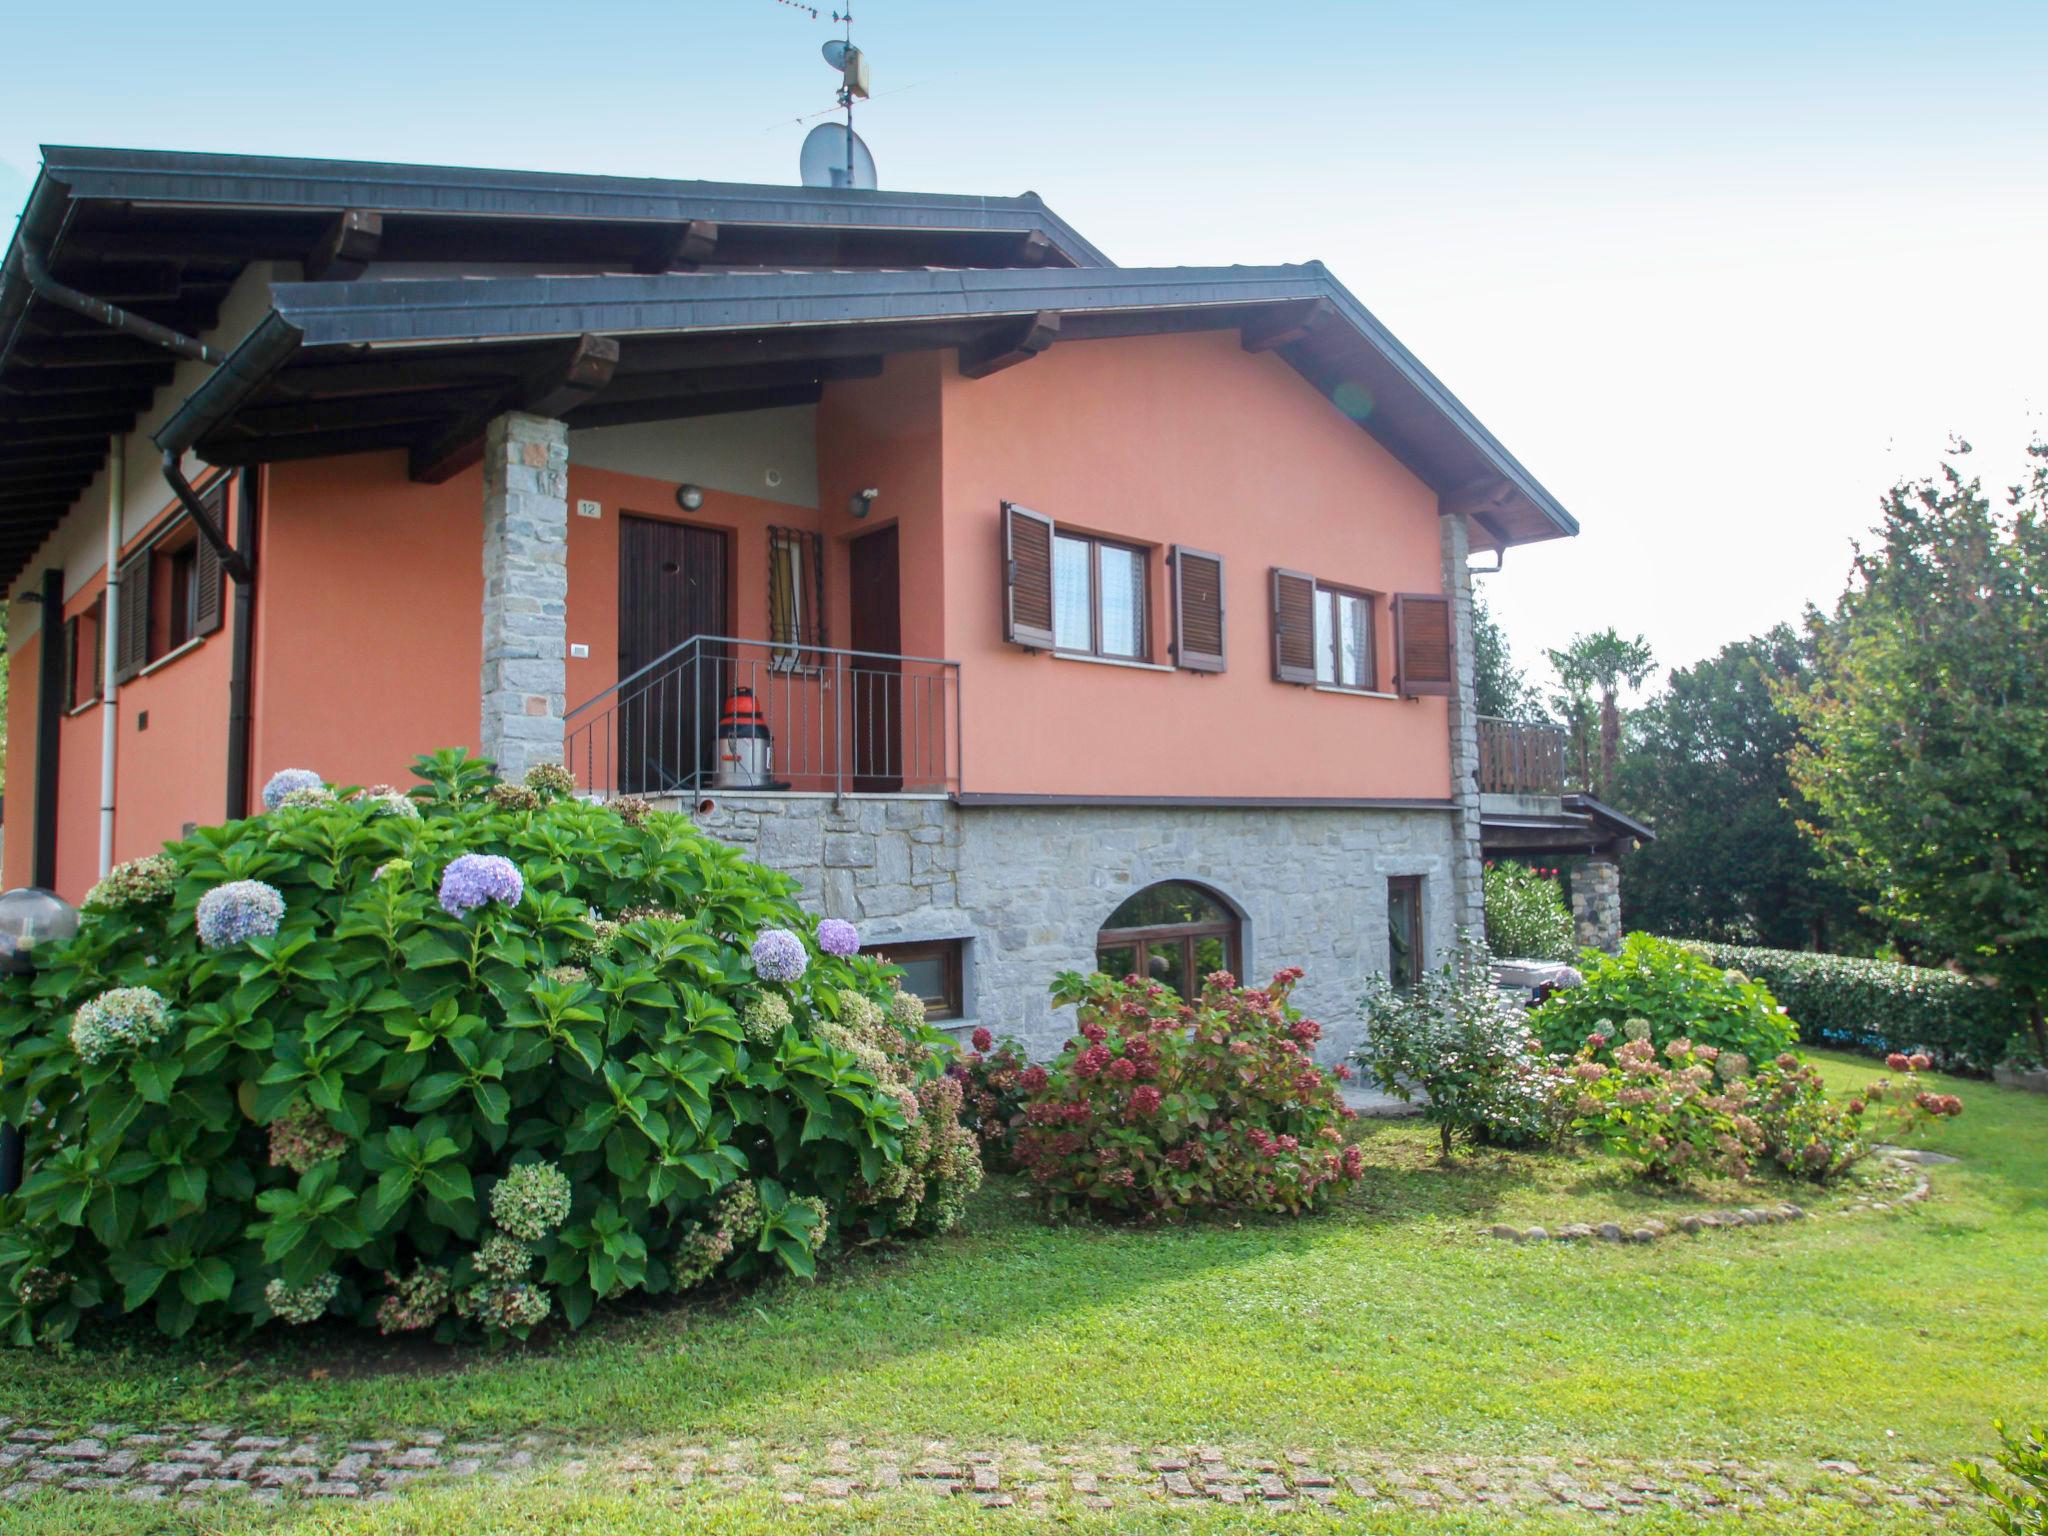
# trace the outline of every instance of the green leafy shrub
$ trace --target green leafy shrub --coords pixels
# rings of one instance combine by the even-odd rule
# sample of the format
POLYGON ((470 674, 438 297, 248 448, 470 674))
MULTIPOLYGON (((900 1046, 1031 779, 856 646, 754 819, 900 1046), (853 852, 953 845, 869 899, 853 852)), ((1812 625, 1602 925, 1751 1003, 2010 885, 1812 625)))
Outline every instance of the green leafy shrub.
POLYGON ((1015 1144, 1017 1132, 1024 1122, 1024 1111, 1033 1094, 1043 1090, 1049 1077, 1046 1067, 1033 1065, 1019 1042, 1006 1038, 998 1043, 990 1030, 977 1027, 970 1040, 969 1049, 959 1054, 947 1071, 961 1082, 964 1120, 980 1139, 983 1161, 1006 1170, 1016 1170, 1015 1144))
POLYGON ((956 1133, 939 1039, 878 964, 818 941, 785 876, 751 865, 677 816, 571 800, 558 772, 506 787, 460 752, 420 759, 421 790, 341 793, 281 775, 266 815, 199 833, 101 884, 75 939, 40 955, 40 974, 0 989, 0 1116, 25 1128, 27 1179, 0 1207, 0 1331, 17 1343, 66 1337, 88 1313, 149 1310, 159 1329, 339 1316, 367 1326, 521 1335, 550 1316, 579 1327, 600 1300, 779 1270, 809 1274, 829 1234, 865 1238, 944 1226, 981 1175, 971 1138, 956 1133))
POLYGON ((1360 1149, 1344 1145, 1341 1122, 1353 1114, 1342 1102, 1337 1084, 1349 1069, 1326 1073, 1310 1057, 1321 1030, 1287 1001, 1302 972, 1289 968, 1264 989, 1240 988, 1226 972, 1211 973, 1194 1005, 1157 984, 1065 973, 1054 982, 1054 1001, 1078 1006, 1080 1029, 1049 1068, 1036 1069, 1015 1144, 1016 1158, 1050 1209, 1155 1218, 1208 1207, 1298 1213, 1357 1180, 1363 1169, 1360 1149))
POLYGON ((1563 1058, 1550 1058, 1522 1015, 1494 987, 1486 948, 1468 937, 1453 963, 1423 976, 1412 989, 1397 989, 1384 977, 1375 977, 1359 1006, 1368 1033, 1355 1056, 1383 1091, 1405 1100, 1424 1094, 1423 1117, 1439 1130, 1442 1156, 1448 1161, 1457 1137, 1507 1144, 1538 1144, 1558 1139, 1569 1117, 1563 1058))
POLYGON ((1565 893, 1551 871, 1542 871, 1519 863, 1488 863, 1483 875, 1485 936, 1487 947, 1495 958, 1571 961, 1577 952, 1573 920, 1565 893))
POLYGON ((2008 1053, 2007 1042, 2026 1025, 2023 1014, 1999 989, 1955 972, 1879 960, 1753 947, 1694 943, 1688 945, 1717 966, 1737 968, 1769 986, 1794 1019, 1806 1041, 1833 1043, 1876 1054, 1925 1051, 1942 1066, 1986 1073, 2008 1053))
POLYGON ((1993 1425, 2002 1440, 2002 1448, 1994 1460, 2003 1477, 1995 1477, 1975 1462, 1960 1461, 1952 1464, 1964 1482, 1991 1503, 1987 1516, 1993 1528, 2007 1536, 2044 1536, 2048 1531, 2048 1425, 2036 1425, 2023 1432, 2013 1432, 2000 1420, 1993 1425))
POLYGON ((1883 1139, 1898 1140, 1926 1119, 1961 1114, 1961 1099, 1920 1089, 1917 1073, 1932 1065, 1928 1056, 1893 1054, 1886 1062, 1904 1081, 1876 1080, 1843 1101, 1828 1096, 1817 1068, 1788 1052, 1756 1068, 1751 1081, 1751 1110, 1762 1131, 1765 1151, 1791 1175, 1820 1182, 1835 1178, 1869 1154, 1873 1143, 1867 1122, 1877 1122, 1883 1139))
POLYGON ((1647 1034, 1638 1034, 1614 1046, 1612 1065, 1597 1058, 1609 1042, 1596 1033, 1581 1048, 1572 1070, 1579 1087, 1577 1129, 1599 1138, 1611 1152, 1629 1162, 1646 1178, 1675 1183, 1698 1173, 1747 1178, 1752 1160, 1763 1148, 1763 1130, 1749 1112, 1750 1085, 1744 1076, 1749 1064, 1740 1055, 1679 1038, 1659 1050, 1647 1034))
POLYGON ((1768 988, 1736 970, 1724 970, 1684 944, 1632 932, 1614 956, 1587 950, 1581 960, 1582 985, 1555 993, 1529 1015, 1548 1052, 1571 1054, 1595 1033, 1605 1034, 1611 1044, 1601 1059, 1611 1059, 1612 1044, 1621 1038, 1629 1021, 1640 1020, 1658 1051, 1680 1038, 1724 1052, 1735 1051, 1752 1061, 1768 1060, 1790 1049, 1798 1040, 1795 1025, 1768 988))

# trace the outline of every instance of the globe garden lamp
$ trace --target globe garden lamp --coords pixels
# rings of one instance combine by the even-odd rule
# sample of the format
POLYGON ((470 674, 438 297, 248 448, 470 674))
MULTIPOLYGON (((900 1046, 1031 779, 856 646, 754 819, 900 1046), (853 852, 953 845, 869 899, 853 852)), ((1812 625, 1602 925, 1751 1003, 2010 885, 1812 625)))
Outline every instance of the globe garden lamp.
MULTIPOLYGON (((0 895, 0 974, 33 975, 37 949, 71 938, 79 928, 78 910, 51 892, 40 888, 18 888, 0 895)), ((19 1186, 22 1170, 22 1144, 19 1131, 14 1126, 0 1126, 0 1195, 10 1194, 19 1186)))

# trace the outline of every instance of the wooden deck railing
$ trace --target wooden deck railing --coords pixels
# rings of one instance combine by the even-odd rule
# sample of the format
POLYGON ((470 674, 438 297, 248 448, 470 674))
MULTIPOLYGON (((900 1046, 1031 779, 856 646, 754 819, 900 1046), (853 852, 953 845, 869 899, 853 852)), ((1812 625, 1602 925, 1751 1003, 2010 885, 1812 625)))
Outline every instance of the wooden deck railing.
POLYGON ((1479 778, 1481 793, 1548 795, 1562 795, 1566 788, 1567 740, 1565 730, 1554 725, 1521 723, 1482 715, 1479 719, 1479 778))

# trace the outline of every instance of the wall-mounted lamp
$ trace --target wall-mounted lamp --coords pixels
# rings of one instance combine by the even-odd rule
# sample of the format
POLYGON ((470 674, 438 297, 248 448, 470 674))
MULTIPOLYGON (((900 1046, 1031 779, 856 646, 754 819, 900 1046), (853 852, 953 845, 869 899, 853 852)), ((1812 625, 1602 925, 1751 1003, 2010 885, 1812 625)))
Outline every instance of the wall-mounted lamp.
POLYGON ((874 502, 879 496, 879 490, 875 488, 868 488, 856 492, 849 500, 847 511, 853 518, 863 518, 867 516, 874 502))
POLYGON ((704 492, 701 486, 693 484, 682 484, 676 492, 676 502, 683 510, 694 511, 702 507, 704 499, 704 492))

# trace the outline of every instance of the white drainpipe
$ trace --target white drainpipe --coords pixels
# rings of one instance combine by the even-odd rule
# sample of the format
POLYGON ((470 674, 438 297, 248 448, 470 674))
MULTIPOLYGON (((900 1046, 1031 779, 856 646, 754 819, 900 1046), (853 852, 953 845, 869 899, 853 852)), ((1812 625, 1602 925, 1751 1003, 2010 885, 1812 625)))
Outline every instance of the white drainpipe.
POLYGON ((120 598, 118 576, 122 540, 122 516, 124 497, 124 439, 116 434, 110 446, 106 543, 106 573, 100 635, 103 662, 99 872, 104 877, 113 865, 118 725, 116 642, 120 598))

